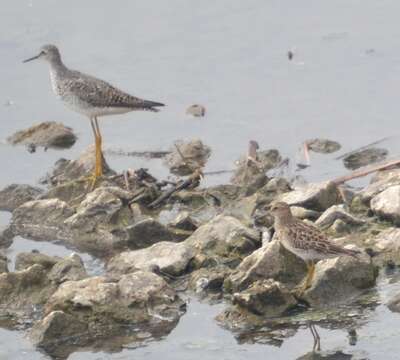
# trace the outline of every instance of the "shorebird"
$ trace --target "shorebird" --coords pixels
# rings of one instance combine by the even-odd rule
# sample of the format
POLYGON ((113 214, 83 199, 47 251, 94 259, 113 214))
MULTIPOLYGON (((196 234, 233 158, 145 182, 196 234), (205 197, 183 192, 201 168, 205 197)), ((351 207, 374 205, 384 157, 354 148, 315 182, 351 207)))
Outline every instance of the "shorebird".
POLYGON ((104 81, 83 73, 67 68, 62 61, 60 53, 57 47, 53 45, 45 45, 40 50, 39 54, 23 61, 25 63, 37 59, 44 59, 50 64, 50 78, 53 91, 58 98, 62 100, 65 105, 75 111, 88 117, 94 134, 95 142, 95 167, 93 177, 93 187, 98 178, 102 176, 103 170, 102 138, 98 122, 98 117, 117 114, 121 114, 137 110, 141 110, 157 112, 159 107, 164 106, 164 104, 135 97, 124 92, 104 81))
POLYGON ((274 226, 277 238, 285 248, 299 257, 306 262, 307 268, 307 274, 303 283, 297 289, 297 293, 300 297, 311 285, 315 270, 315 261, 336 257, 344 255, 355 257, 360 253, 358 250, 347 249, 332 243, 320 230, 313 226, 305 223, 292 215, 289 205, 283 202, 277 202, 271 206, 270 211, 274 217, 274 226))

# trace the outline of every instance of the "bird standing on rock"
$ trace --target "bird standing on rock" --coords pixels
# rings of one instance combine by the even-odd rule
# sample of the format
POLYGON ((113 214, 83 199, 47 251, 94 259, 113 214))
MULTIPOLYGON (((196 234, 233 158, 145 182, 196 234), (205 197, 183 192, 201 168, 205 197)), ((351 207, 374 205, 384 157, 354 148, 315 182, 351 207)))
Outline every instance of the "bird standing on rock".
POLYGON ((57 47, 53 45, 46 45, 41 48, 39 54, 24 61, 25 62, 31 61, 37 59, 44 59, 50 64, 50 75, 53 92, 71 109, 88 117, 90 120, 95 139, 95 167, 92 186, 94 186, 98 178, 102 176, 103 169, 102 138, 98 122, 98 117, 109 115, 120 114, 137 110, 141 110, 157 112, 159 107, 164 106, 162 103, 141 99, 130 95, 116 88, 104 81, 77 71, 71 70, 63 64, 60 53, 57 47))
POLYGON ((299 257, 307 263, 307 275, 303 283, 298 289, 298 295, 301 296, 311 285, 315 270, 315 261, 336 257, 344 255, 355 257, 360 253, 358 250, 350 250, 332 243, 320 230, 313 226, 307 224, 293 216, 288 204, 283 202, 276 202, 271 206, 270 211, 274 217, 274 226, 277 238, 285 248, 299 257))

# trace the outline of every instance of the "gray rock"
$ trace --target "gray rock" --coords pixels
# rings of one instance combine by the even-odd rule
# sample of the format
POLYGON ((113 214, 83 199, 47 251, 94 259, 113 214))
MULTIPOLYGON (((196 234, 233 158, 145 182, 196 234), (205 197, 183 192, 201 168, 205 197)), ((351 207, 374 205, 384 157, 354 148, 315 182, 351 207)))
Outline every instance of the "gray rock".
POLYGON ((198 227, 198 225, 196 221, 191 217, 189 212, 185 211, 182 212, 178 214, 178 215, 169 225, 178 229, 190 231, 195 231, 198 227))
POLYGON ((198 269, 191 273, 189 283, 189 288, 198 294, 203 294, 209 292, 213 293, 222 291, 223 284, 226 277, 231 273, 231 269, 223 265, 218 266, 198 269))
POLYGON ((365 240, 365 245, 372 248, 378 254, 373 258, 375 262, 381 263, 380 259, 381 260, 386 261, 390 260, 396 263, 400 263, 400 229, 396 228, 389 228, 384 230, 377 235, 369 238, 365 240))
POLYGON ((52 267, 48 274, 48 278, 54 283, 58 285, 66 281, 73 280, 80 280, 88 277, 82 259, 76 254, 71 254, 71 255, 60 260, 52 267))
POLYGON ((281 316, 291 308, 292 308, 298 303, 294 297, 284 285, 271 279, 261 280, 255 282, 247 289, 239 293, 235 293, 233 296, 233 304, 237 304, 238 306, 247 310, 252 313, 266 317, 270 317, 281 316))
POLYGON ((350 154, 343 159, 344 166, 348 169, 353 170, 360 168, 360 167, 375 163, 383 160, 387 157, 388 153, 387 149, 377 148, 367 148, 369 149, 362 150, 355 153, 350 154))
POLYGON ((140 221, 133 225, 127 227, 126 230, 128 234, 128 238, 127 243, 128 247, 132 249, 139 249, 148 247, 156 243, 166 241, 175 241, 174 235, 168 228, 159 222, 151 218, 140 221))
POLYGON ((300 219, 309 219, 314 220, 319 218, 321 214, 320 212, 312 210, 297 206, 290 206, 293 216, 300 219))
POLYGON ((185 243, 160 242, 141 250, 123 252, 113 257, 107 264, 107 268, 110 273, 125 274, 139 270, 151 270, 155 265, 164 273, 176 276, 182 275, 186 270, 195 253, 195 249, 186 245, 185 243))
POLYGON ((8 272, 8 261, 6 255, 2 252, 0 252, 0 273, 4 273, 8 272))
POLYGON ((203 105, 195 104, 190 106, 189 106, 186 111, 186 114, 188 114, 192 115, 196 117, 201 117, 205 116, 206 110, 204 106, 203 105))
POLYGON ((343 205, 334 205, 329 208, 319 217, 315 223, 318 227, 326 228, 334 224, 335 220, 340 220, 347 224, 354 226, 359 226, 365 224, 365 221, 354 216, 347 211, 343 205))
POLYGON ((393 169, 389 170, 377 172, 371 180, 370 184, 362 190, 359 194, 361 199, 364 203, 369 204, 370 200, 377 195, 388 188, 396 185, 400 185, 400 169, 393 169))
POLYGON ((35 199, 44 192, 42 189, 28 185, 22 184, 11 184, 0 191, 0 210, 11 211, 18 207, 24 203, 35 199))
POLYGON ((0 228, 0 248, 8 248, 12 243, 15 235, 14 234, 12 228, 12 226, 5 226, 7 227, 0 228))
POLYGON ((373 197, 370 204, 372 211, 380 217, 392 221, 396 224, 400 224, 400 185, 396 185, 388 188, 377 195, 373 197))
POLYGON ((64 222, 66 219, 74 214, 74 210, 66 203, 57 199, 51 199, 47 200, 34 200, 25 203, 13 211, 11 222, 11 226, 14 233, 23 236, 30 238, 46 240, 51 240, 63 238, 61 234, 64 229, 64 222))
POLYGON ((27 145, 33 151, 38 147, 51 148, 60 149, 69 148, 73 146, 77 138, 71 128, 67 127, 60 123, 54 122, 43 122, 27 129, 21 130, 7 138, 8 143, 15 145, 27 145))
POLYGON ((229 259, 240 259, 252 252, 261 245, 261 238, 259 232, 244 226, 239 220, 229 216, 219 215, 209 222, 199 227, 189 238, 184 241, 184 244, 195 249, 198 254, 204 255, 206 259, 209 258, 221 257, 229 259))
POLYGON ((308 146, 309 149, 317 153, 322 153, 327 154, 335 152, 341 149, 341 145, 338 142, 326 139, 320 139, 316 138, 316 139, 307 140, 306 142, 308 146))
POLYGON ((35 264, 41 265, 44 269, 49 270, 59 261, 63 259, 56 256, 51 256, 37 252, 23 252, 16 255, 15 266, 15 270, 20 271, 26 269, 35 264))
POLYGON ((211 154, 211 148, 203 144, 201 140, 195 139, 187 142, 180 141, 175 143, 175 146, 171 150, 171 151, 165 158, 164 162, 171 172, 176 175, 184 176, 192 174, 194 170, 200 168, 204 167, 207 161, 211 154))
POLYGON ((337 186, 332 182, 326 182, 309 184, 278 196, 277 201, 283 201, 291 205, 295 205, 319 211, 323 211, 331 206, 336 204, 340 202, 340 195, 337 186))
POLYGON ((359 295, 362 291, 375 285, 375 281, 377 274, 373 265, 370 260, 369 256, 365 254, 360 254, 355 258, 348 256, 344 256, 321 261, 317 263, 315 270, 315 275, 311 286, 304 294, 304 299, 313 307, 324 307, 347 302, 359 295))
POLYGON ((387 306, 392 312, 400 312, 400 293, 399 293, 394 296, 388 301, 387 306))
POLYGON ((292 286, 300 282, 305 275, 306 267, 303 261, 285 249, 278 240, 273 240, 246 257, 228 278, 225 282, 224 286, 226 290, 231 292, 242 291, 246 289, 258 280, 273 279, 288 285, 292 286))

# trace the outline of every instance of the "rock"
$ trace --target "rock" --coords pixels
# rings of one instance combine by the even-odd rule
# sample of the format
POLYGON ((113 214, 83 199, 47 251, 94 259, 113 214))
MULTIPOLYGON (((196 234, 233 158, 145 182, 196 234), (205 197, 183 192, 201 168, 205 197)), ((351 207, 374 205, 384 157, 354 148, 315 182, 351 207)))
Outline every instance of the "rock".
POLYGON ((232 184, 243 186, 247 186, 245 194, 250 195, 266 184, 268 179, 265 175, 266 172, 276 167, 282 160, 280 153, 275 149, 269 149, 271 150, 257 151, 255 160, 250 160, 248 155, 242 157, 235 162, 237 167, 231 179, 232 184))
POLYGON ((122 276, 120 279, 108 279, 102 276, 93 277, 78 281, 65 281, 50 298, 45 307, 45 315, 57 310, 62 310, 66 313, 74 316, 79 320, 90 325, 91 330, 95 330, 97 323, 96 319, 101 317, 101 322, 110 324, 110 327, 117 324, 136 323, 155 321, 159 321, 160 317, 168 321, 176 321, 179 317, 183 303, 172 288, 160 277, 150 272, 139 271, 122 276))
POLYGON ((204 106, 203 105, 195 104, 190 106, 189 106, 186 111, 186 114, 188 114, 192 115, 196 117, 201 117, 205 116, 206 110, 204 106))
POLYGON ((209 222, 201 226, 189 237, 183 243, 192 248, 198 253, 205 256, 204 260, 217 257, 215 256, 231 259, 240 259, 252 252, 261 245, 261 239, 258 231, 246 227, 238 220, 229 216, 219 215, 209 222))
POLYGON ((370 205, 373 212, 380 217, 391 221, 398 225, 400 224, 400 185, 396 185, 388 188, 372 198, 370 205))
POLYGON ((8 248, 12 244, 14 236, 14 234, 11 226, 7 226, 7 227, 0 228, 0 249, 3 248, 8 248))
POLYGON ((73 146, 77 138, 72 129, 63 125, 62 123, 52 122, 43 122, 26 129, 19 131, 7 138, 8 143, 15 145, 20 145, 18 144, 26 145, 31 149, 31 153, 35 151, 36 147, 44 147, 44 149, 51 148, 60 149, 69 148, 73 146))
POLYGON ((128 234, 128 238, 127 243, 128 247, 132 249, 139 249, 148 247, 154 244, 159 242, 174 241, 175 239, 173 234, 167 227, 155 220, 151 218, 145 219, 138 222, 133 225, 127 227, 126 230, 128 234))
POLYGON ((387 304, 387 307, 393 312, 400 312, 400 292, 393 297, 391 298, 387 304))
POLYGON ((321 153, 328 154, 335 152, 341 149, 341 145, 338 142, 326 139, 320 139, 316 138, 316 139, 307 140, 306 143, 309 149, 317 153, 321 153))
POLYGON ((84 266, 82 259, 76 254, 72 254, 67 257, 60 260, 53 266, 48 274, 48 278, 54 283, 58 285, 66 281, 73 280, 80 280, 88 277, 87 273, 84 266))
POLYGON ((375 285, 375 281, 377 274, 373 265, 370 260, 369 256, 365 254, 360 254, 355 258, 348 256, 343 256, 321 261, 316 264, 315 273, 311 287, 305 292, 303 298, 313 307, 324 307, 347 302, 360 294, 364 290, 375 285))
POLYGON ((195 255, 195 250, 184 243, 160 242, 141 250, 123 252, 113 257, 107 264, 107 268, 110 273, 125 274, 139 270, 137 269, 150 271, 155 265, 164 273, 174 276, 178 276, 184 274, 188 267, 189 263, 195 255))
POLYGON ((340 220, 349 225, 354 226, 359 226, 365 224, 365 221, 354 216, 345 210, 345 207, 342 205, 334 205, 329 208, 319 217, 315 223, 318 227, 326 228, 330 226, 336 222, 334 221, 340 220))
POLYGON ((370 247, 378 254, 373 258, 375 262, 381 262, 377 260, 389 261, 393 261, 398 264, 400 264, 400 229, 396 228, 389 228, 384 230, 377 235, 373 237, 369 238, 365 240, 365 245, 370 247))
POLYGON ((0 274, 8 272, 8 261, 6 255, 2 252, 0 252, 0 274))
POLYGON ((180 141, 175 143, 175 146, 171 150, 171 151, 165 158, 164 163, 174 175, 184 176, 192 174, 194 170, 200 168, 204 167, 207 161, 211 154, 211 148, 203 144, 201 140, 195 139, 187 142, 180 141))
POLYGON ((221 265, 214 266, 216 267, 203 268, 196 270, 190 275, 189 286, 195 293, 200 294, 209 293, 207 292, 213 293, 222 291, 223 284, 226 277, 232 272, 227 266, 221 265))
POLYGON ((198 227, 198 225, 196 221, 190 216, 189 212, 185 211, 182 212, 178 214, 178 215, 169 225, 178 229, 190 231, 195 231, 198 227))
POLYGON ((311 209, 318 211, 323 211, 331 206, 336 204, 340 202, 340 195, 337 186, 332 182, 326 182, 309 184, 278 196, 277 201, 282 201, 287 203, 290 205, 295 205, 311 209))
POLYGON ((34 200, 25 203, 13 211, 11 222, 11 227, 13 232, 18 235, 41 240, 48 240, 61 239, 65 236, 60 235, 64 229, 64 222, 66 219, 74 214, 74 210, 66 203, 57 199, 51 199, 47 200, 34 200))
POLYGON ((375 175, 371 180, 370 184, 362 190, 359 194, 363 203, 370 205, 369 204, 370 200, 377 195, 388 188, 396 185, 400 185, 400 169, 391 169, 393 170, 378 171, 375 175))
POLYGON ((0 309, 6 309, 7 313, 19 312, 24 311, 30 314, 34 311, 34 305, 40 305, 44 304, 56 288, 52 283, 48 281, 47 274, 48 271, 39 264, 35 264, 28 268, 20 271, 4 273, 0 274, 0 309))
POLYGON ((296 300, 286 287, 280 283, 271 279, 259 280, 255 282, 247 289, 242 292, 233 294, 233 304, 236 304, 240 307, 245 309, 254 314, 266 317, 273 317, 282 315, 297 304, 296 300))
POLYGON ((370 148, 363 150, 350 154, 343 159, 344 166, 348 169, 353 170, 357 169, 361 167, 375 163, 386 159, 388 152, 386 149, 378 148, 370 148))
POLYGON ((43 193, 42 189, 28 185, 22 184, 12 184, 0 191, 0 210, 11 211, 18 207, 26 202, 33 200, 43 193))
MULTIPOLYGON (((87 176, 92 174, 94 170, 95 166, 95 149, 94 145, 90 145, 76 160, 71 160, 61 159, 56 162, 55 167, 52 173, 46 181, 54 185, 76 180, 87 176)), ((104 158, 103 159, 103 171, 104 175, 111 175, 115 174, 109 167, 104 158)), ((87 187, 87 183, 81 181, 82 185, 87 187)))
POLYGON ((226 280, 224 286, 227 291, 231 292, 242 291, 246 289, 258 280, 273 279, 281 282, 290 286, 296 285, 304 278, 306 271, 306 267, 304 262, 293 254, 288 251, 282 246, 278 240, 273 240, 251 254, 247 256, 226 280))
POLYGON ((291 206, 290 208, 293 215, 294 216, 297 218, 302 219, 309 219, 314 220, 319 218, 321 214, 320 212, 312 210, 297 206, 291 206))
POLYGON ((49 270, 59 261, 63 259, 56 256, 49 256, 36 251, 34 252, 24 252, 20 253, 16 256, 15 265, 15 270, 20 271, 26 269, 35 264, 41 265, 44 269, 49 270))

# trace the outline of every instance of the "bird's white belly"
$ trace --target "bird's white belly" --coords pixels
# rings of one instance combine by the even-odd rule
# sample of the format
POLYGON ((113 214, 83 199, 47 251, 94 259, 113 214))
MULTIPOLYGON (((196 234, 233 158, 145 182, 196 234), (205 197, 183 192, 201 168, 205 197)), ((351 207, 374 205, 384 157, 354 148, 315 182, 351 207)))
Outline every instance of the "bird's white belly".
POLYGON ((106 116, 108 115, 123 114, 131 111, 134 109, 123 107, 95 107, 77 98, 72 97, 68 98, 61 98, 67 107, 74 111, 84 115, 91 118, 94 117, 106 116))

